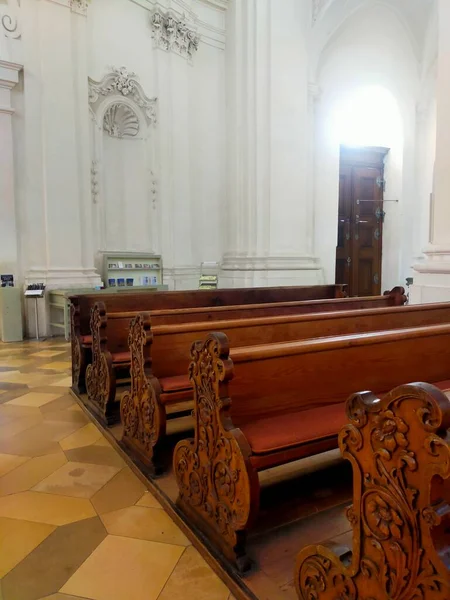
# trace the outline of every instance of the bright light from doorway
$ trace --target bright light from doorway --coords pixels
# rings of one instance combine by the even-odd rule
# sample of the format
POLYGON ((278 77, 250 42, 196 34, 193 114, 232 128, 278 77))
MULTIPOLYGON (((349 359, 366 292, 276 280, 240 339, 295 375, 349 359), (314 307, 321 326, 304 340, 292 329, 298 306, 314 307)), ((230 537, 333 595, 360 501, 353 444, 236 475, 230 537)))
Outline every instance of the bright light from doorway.
POLYGON ((334 117, 334 134, 340 144, 356 146, 383 146, 392 147, 402 136, 402 118, 396 100, 388 90, 380 86, 371 86, 353 90, 340 99, 337 105, 334 117))

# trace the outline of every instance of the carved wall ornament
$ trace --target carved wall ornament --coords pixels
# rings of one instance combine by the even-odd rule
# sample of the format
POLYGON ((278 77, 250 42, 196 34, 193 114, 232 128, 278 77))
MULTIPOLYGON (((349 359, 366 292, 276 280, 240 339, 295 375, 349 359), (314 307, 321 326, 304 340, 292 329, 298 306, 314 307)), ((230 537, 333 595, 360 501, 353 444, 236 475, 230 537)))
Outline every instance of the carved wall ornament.
POLYGON ((184 14, 181 19, 177 18, 171 13, 164 13, 158 8, 151 14, 151 23, 152 37, 155 42, 155 46, 166 51, 172 51, 189 60, 192 60, 194 53, 198 50, 199 42, 199 37, 193 28, 188 26, 184 14))
POLYGON ((433 493, 433 483, 450 477, 450 447, 440 433, 445 432, 450 416, 449 401, 440 390, 428 384, 419 383, 397 387, 381 400, 368 391, 356 394, 347 401, 347 413, 350 423, 341 430, 339 443, 342 455, 352 463, 354 480, 353 506, 347 512, 353 528, 352 564, 345 564, 325 546, 309 546, 301 551, 297 559, 296 582, 298 595, 303 600, 388 600, 447 600, 450 596, 450 578, 446 565, 440 561, 431 528, 439 527, 450 511, 448 497, 434 504, 431 498, 442 497, 433 493))
POLYGON ((79 12, 83 14, 87 14, 87 9, 90 2, 90 0, 70 0, 70 6, 71 10, 75 12, 79 12))
POLYGON ((4 36, 11 38, 21 38, 21 32, 19 16, 20 6, 20 0, 8 0, 6 5, 0 4, 0 22, 2 26, 4 36))
POLYGON ((128 137, 135 137, 139 132, 139 119, 135 112, 127 105, 123 103, 114 103, 106 110, 103 120, 103 128, 110 136, 119 138, 128 137))
POLYGON ((155 124, 157 119, 156 114, 156 109, 157 99, 147 97, 144 92, 142 87, 138 81, 136 73, 129 72, 126 67, 113 68, 99 83, 89 78, 89 103, 95 108, 100 102, 102 98, 115 95, 119 97, 123 96, 129 99, 142 109, 148 124, 155 124))
POLYGON ((91 190, 92 200, 95 205, 98 201, 99 191, 99 172, 98 161, 93 160, 91 166, 91 190))

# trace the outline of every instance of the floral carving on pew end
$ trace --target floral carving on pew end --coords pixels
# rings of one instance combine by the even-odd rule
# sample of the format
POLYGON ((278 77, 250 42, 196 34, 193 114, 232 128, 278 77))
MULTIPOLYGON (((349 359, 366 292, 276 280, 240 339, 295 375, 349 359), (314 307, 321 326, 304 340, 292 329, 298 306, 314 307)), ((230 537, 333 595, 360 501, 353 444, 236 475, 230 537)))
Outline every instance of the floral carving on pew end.
POLYGON ((80 314, 79 307, 71 303, 70 308, 71 341, 72 369, 72 388, 79 391, 81 364, 81 360, 82 352, 80 346, 80 341, 77 332, 77 325, 79 321, 79 316, 80 314))
POLYGON ((296 582, 299 597, 306 600, 335 600, 340 598, 359 600, 446 600, 450 597, 450 574, 441 560, 433 543, 432 529, 441 523, 441 515, 449 515, 448 498, 435 507, 432 503, 432 487, 437 474, 443 479, 450 478, 450 448, 439 432, 447 427, 450 419, 450 402, 443 393, 434 386, 420 383, 397 387, 381 400, 369 392, 354 395, 347 401, 347 413, 350 423, 341 430, 339 441, 342 455, 352 463, 354 477, 353 505, 347 512, 353 531, 353 549, 345 563, 323 546, 308 547, 300 552, 297 563, 296 582), (338 593, 336 586, 338 580, 346 581, 347 589, 338 593), (310 578, 315 569, 320 575, 319 579, 310 578), (349 579, 354 585, 355 594, 349 583, 349 579))
POLYGON ((152 376, 151 367, 151 355, 150 351, 152 340, 150 313, 142 313, 133 318, 130 324, 128 340, 131 356, 131 390, 123 394, 121 400, 121 420, 123 424, 123 442, 134 451, 147 466, 151 466, 155 446, 161 434, 161 427, 165 420, 165 412, 160 406, 157 400, 157 396, 160 392, 159 384, 156 378, 152 376))
POLYGON ((224 542, 223 550, 229 559, 237 562, 239 568, 245 569, 246 558, 240 554, 241 541, 243 541, 243 531, 248 523, 251 515, 251 487, 246 465, 246 457, 233 432, 229 417, 229 410, 231 406, 227 383, 233 377, 233 365, 229 358, 228 341, 224 334, 210 334, 205 342, 197 342, 192 346, 191 353, 190 377, 194 388, 194 399, 195 439, 180 441, 175 450, 173 460, 174 469, 179 489, 179 502, 187 514, 192 514, 197 525, 224 542))
POLYGON ((105 304, 99 302, 95 304, 91 311, 90 325, 92 337, 92 363, 87 367, 86 374, 86 386, 88 397, 93 406, 97 408, 100 414, 106 413, 110 389, 110 377, 112 360, 109 352, 105 351, 105 345, 106 339, 104 333, 107 321, 105 304))

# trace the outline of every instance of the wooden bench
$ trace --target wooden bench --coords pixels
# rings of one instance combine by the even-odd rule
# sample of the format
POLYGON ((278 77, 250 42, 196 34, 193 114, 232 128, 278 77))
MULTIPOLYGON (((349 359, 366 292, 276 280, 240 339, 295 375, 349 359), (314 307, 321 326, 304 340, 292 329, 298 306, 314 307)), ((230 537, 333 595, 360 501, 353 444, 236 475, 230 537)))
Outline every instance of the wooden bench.
MULTIPOLYGON (((176 409, 174 405, 192 400, 192 387, 188 375, 192 340, 204 338, 211 329, 221 329, 228 337, 230 345, 234 348, 251 345, 320 337, 350 333, 402 328, 446 322, 450 323, 450 303, 433 304, 320 313, 313 314, 229 320, 225 321, 188 323, 173 325, 155 325, 151 321, 149 313, 142 313, 133 319, 128 339, 131 355, 131 389, 121 397, 121 418, 123 426, 123 442, 142 463, 157 473, 163 468, 158 455, 163 448, 166 430, 166 415, 168 408, 173 413, 176 409)), ((110 402, 115 401, 112 394, 110 402)), ((110 403, 112 413, 114 409, 110 403)))
MULTIPOLYGON (((439 388, 426 383, 401 385, 382 397, 370 392, 362 392, 349 398, 346 408, 348 424, 340 431, 339 442, 342 456, 351 462, 353 469, 353 505, 347 512, 353 528, 353 551, 342 547, 338 556, 331 546, 307 546, 298 555, 295 578, 298 595, 300 599, 331 600, 338 598, 370 598, 376 600, 404 599, 443 600, 450 598, 450 518, 450 381, 439 384, 439 388)), ((422 361, 438 361, 441 371, 435 370, 430 379, 445 377, 448 372, 448 354, 442 359, 432 346, 432 353, 422 353, 422 361)))
MULTIPOLYGON (((86 388, 89 408, 106 424, 111 424, 116 420, 118 415, 113 406, 116 390, 116 370, 124 373, 129 366, 131 358, 126 356, 129 321, 138 313, 131 311, 126 312, 112 311, 107 313, 105 303, 99 302, 92 307, 90 324, 92 333, 86 341, 86 336, 78 337, 78 341, 74 342, 73 357, 84 369, 77 368, 79 383, 83 372, 91 362, 86 388), (100 357, 101 352, 109 352, 108 356, 100 357), (91 354, 92 358, 88 362, 87 351, 91 354), (107 330, 108 316, 110 325, 107 330)), ((188 309, 158 310, 150 312, 155 324, 178 323, 182 320, 189 322, 193 320, 200 321, 221 320, 231 316, 236 319, 247 318, 253 315, 272 315, 312 313, 328 310, 355 310, 376 306, 397 306, 403 304, 405 300, 403 288, 395 288, 390 292, 378 297, 306 301, 220 307, 197 307, 188 309)), ((73 388, 80 393, 80 383, 73 388)), ((186 348, 190 347, 191 338, 186 348)), ((76 339, 75 332, 72 339, 76 339)))
MULTIPOLYGON (((109 313, 118 312, 132 312, 205 307, 211 307, 305 301, 320 299, 331 299, 345 297, 345 285, 334 284, 321 286, 299 286, 272 288, 254 288, 163 292, 151 291, 139 291, 123 293, 74 295, 70 297, 71 340, 72 356, 72 389, 79 394, 86 392, 85 376, 87 367, 92 360, 92 338, 90 328, 91 310, 97 302, 104 302, 109 313)), ((189 317, 180 316, 181 320, 189 317)))
MULTIPOLYGON (((107 312, 104 302, 97 302, 91 312, 91 341, 92 362, 87 367, 86 375, 87 405, 105 425, 111 425, 120 417, 115 405, 117 375, 122 378, 129 377, 128 373, 131 357, 127 344, 130 320, 135 316, 135 312, 107 312)), ((182 312, 187 321, 194 319, 200 322, 210 322, 212 314, 216 320, 224 319, 230 314, 236 319, 242 319, 255 314, 277 315, 286 313, 314 313, 332 308, 341 311, 358 310, 368 306, 385 306, 401 304, 404 300, 403 288, 396 288, 390 292, 380 297, 306 301, 283 303, 273 303, 254 305, 249 309, 247 305, 223 307, 211 313, 211 307, 197 307, 193 309, 182 309, 155 311, 151 313, 154 325, 162 324, 179 323, 182 312)), ((183 357, 182 370, 178 369, 177 374, 183 375, 183 382, 179 380, 175 382, 175 388, 172 392, 180 391, 185 396, 187 366, 189 349, 198 328, 195 324, 189 330, 183 342, 183 357)), ((275 338, 280 342, 287 333, 275 338)), ((203 331, 209 331, 212 326, 206 326, 203 331)), ((187 394, 191 397, 190 386, 187 394)), ((166 368, 165 373, 170 373, 166 368)))
POLYGON ((179 489, 178 504, 190 522, 199 528, 230 562, 243 571, 251 565, 246 553, 246 537, 257 516, 260 494, 258 472, 338 447, 338 431, 345 423, 345 399, 356 389, 371 389, 378 393, 384 393, 402 382, 420 378, 448 386, 450 378, 450 324, 366 333, 238 348, 233 350, 231 360, 228 338, 222 333, 210 334, 205 341, 193 344, 190 375, 194 388, 195 439, 180 441, 174 451, 173 466, 179 489))

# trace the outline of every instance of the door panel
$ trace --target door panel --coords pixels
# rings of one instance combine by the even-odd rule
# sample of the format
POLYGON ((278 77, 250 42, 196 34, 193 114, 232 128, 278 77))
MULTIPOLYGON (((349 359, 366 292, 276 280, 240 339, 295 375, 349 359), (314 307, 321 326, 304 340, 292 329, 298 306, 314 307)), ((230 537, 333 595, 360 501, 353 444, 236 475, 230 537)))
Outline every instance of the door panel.
POLYGON ((353 277, 356 284, 353 290, 354 295, 362 296, 367 295, 376 295, 380 293, 381 289, 380 275, 381 271, 381 258, 382 240, 381 229, 382 225, 381 218, 377 219, 377 209, 382 210, 382 188, 381 184, 382 174, 381 169, 369 167, 352 167, 352 174, 354 223, 355 233, 352 251, 353 277))
POLYGON ((341 153, 339 192, 338 230, 336 256, 336 283, 347 283, 349 296, 379 295, 381 290, 382 230, 383 222, 383 189, 382 185, 383 173, 383 162, 387 149, 367 149, 354 150, 349 154, 341 153))
POLYGON ((351 246, 351 221, 350 217, 351 213, 352 197, 352 171, 351 167, 341 166, 339 180, 339 199, 338 222, 337 244, 336 255, 336 269, 335 276, 337 282, 346 284, 350 287, 350 279, 351 271, 349 261, 351 246))

